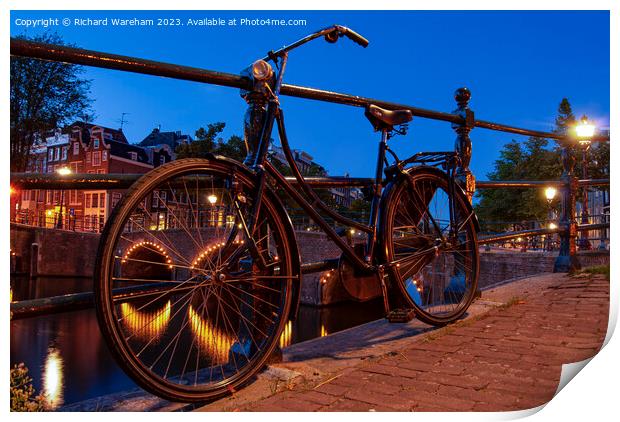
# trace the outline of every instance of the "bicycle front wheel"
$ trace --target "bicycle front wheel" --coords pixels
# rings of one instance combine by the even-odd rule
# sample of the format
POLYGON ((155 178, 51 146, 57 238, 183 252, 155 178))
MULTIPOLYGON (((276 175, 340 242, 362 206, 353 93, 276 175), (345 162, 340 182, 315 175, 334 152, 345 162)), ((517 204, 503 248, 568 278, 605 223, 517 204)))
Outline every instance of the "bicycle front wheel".
POLYGON ((413 168, 408 178, 401 179, 390 191, 383 222, 386 260, 390 264, 390 275, 419 319, 429 324, 441 326, 461 318, 473 300, 477 287, 479 263, 475 217, 466 197, 460 189, 456 188, 451 202, 450 197, 448 176, 436 168, 413 168), (454 218, 450 219, 450 205, 452 201, 454 218))
POLYGON ((172 401, 195 402, 220 397, 233 391, 247 381, 261 369, 277 344, 291 308, 293 280, 300 278, 291 245, 294 240, 281 206, 272 193, 265 188, 258 216, 252 215, 256 189, 253 175, 241 167, 222 160, 185 159, 169 163, 151 171, 132 186, 110 217, 102 235, 95 279, 96 308, 101 330, 117 362, 135 382, 148 391, 172 401), (248 238, 244 230, 254 219, 256 228, 248 238))

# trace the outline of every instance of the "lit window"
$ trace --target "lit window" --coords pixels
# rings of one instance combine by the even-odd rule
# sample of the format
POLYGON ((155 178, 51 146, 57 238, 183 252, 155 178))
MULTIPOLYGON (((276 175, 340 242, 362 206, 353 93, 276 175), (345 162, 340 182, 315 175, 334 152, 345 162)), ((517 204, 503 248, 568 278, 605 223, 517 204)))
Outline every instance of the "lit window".
POLYGON ((66 160, 67 158, 68 150, 68 146, 63 146, 62 149, 62 160, 66 160))
POLYGON ((93 149, 98 149, 99 147, 99 139, 94 139, 93 144, 93 149))
POLYGON ((73 154, 78 156, 80 148, 79 145, 79 141, 78 143, 77 141, 73 143, 73 154))
POLYGON ((105 199, 106 195, 105 193, 101 193, 99 196, 99 207, 101 208, 105 208, 105 199))
POLYGON ((60 148, 58 147, 54 149, 54 160, 56 161, 60 160, 60 148))
POLYGON ((108 152, 104 150, 102 153, 102 161, 107 161, 108 156, 108 152))
POLYGON ((99 151, 94 151, 92 157, 92 164, 93 166, 97 166, 101 165, 101 152, 99 151))
POLYGON ((50 148, 48 151, 48 161, 53 161, 54 159, 54 152, 53 148, 50 148))

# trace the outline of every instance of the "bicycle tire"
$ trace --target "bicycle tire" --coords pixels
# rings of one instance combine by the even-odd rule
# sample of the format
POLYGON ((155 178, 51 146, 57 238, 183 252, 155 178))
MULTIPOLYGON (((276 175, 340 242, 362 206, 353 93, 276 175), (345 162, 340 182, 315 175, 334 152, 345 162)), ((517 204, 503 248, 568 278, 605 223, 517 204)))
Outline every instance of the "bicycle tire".
MULTIPOLYGON (((187 190, 186 179, 196 174, 196 198, 205 196, 198 186, 199 180, 228 180, 234 174, 236 187, 242 191, 249 209, 253 200, 250 196, 255 187, 253 175, 249 170, 228 160, 214 159, 181 159, 161 166, 147 173, 129 189, 110 216, 101 235, 95 272, 94 290, 96 310, 100 329, 113 356, 121 368, 143 389, 168 400, 182 402, 200 402, 225 396, 246 383, 261 369, 275 348, 289 316, 292 304, 293 279, 299 279, 299 259, 290 222, 281 204, 271 190, 265 188, 259 215, 259 230, 268 232, 268 238, 257 242, 265 248, 259 254, 273 267, 259 271, 254 264, 242 271, 225 273, 228 281, 218 283, 216 274, 225 274, 223 252, 206 257, 192 252, 185 255, 177 250, 184 240, 181 231, 173 232, 173 228, 145 227, 144 221, 137 233, 150 239, 159 238, 162 250, 166 246, 177 253, 168 252, 165 261, 150 257, 147 265, 138 265, 148 260, 133 259, 119 252, 124 242, 134 246, 140 244, 129 230, 129 222, 133 223, 138 210, 147 216, 151 209, 144 205, 151 194, 167 189, 168 194, 176 192, 179 181, 183 181, 187 190), (143 279, 177 284, 190 273, 191 282, 185 286, 191 294, 181 306, 169 299, 162 313, 147 314, 151 320, 139 329, 130 327, 131 318, 122 312, 123 305, 139 298, 119 303, 112 290, 121 283, 127 283, 126 274, 137 275, 128 281, 138 282, 143 279), (156 360, 147 361, 149 349, 171 338, 156 360), (182 366, 175 361, 175 352, 183 347, 188 350, 182 372, 175 368, 182 366), (139 353, 134 345, 142 337, 141 332, 153 336, 139 353), (158 319, 162 314, 167 322, 166 331, 154 334, 158 319), (193 386, 187 369, 190 358, 196 362, 193 386), (151 272, 148 277, 138 278, 152 267, 158 267, 161 280, 151 272), (193 255, 193 266, 177 264, 193 255), (217 300, 215 323, 209 313, 217 300), (170 353, 165 374, 161 363, 170 353), (206 383, 206 368, 201 365, 210 365, 211 373, 206 383), (213 370, 218 364, 220 373, 212 380, 213 370), (170 240, 174 233, 179 237, 165 245, 163 238, 170 240), (181 325, 174 321, 181 313, 184 317, 181 325), (124 272, 123 265, 133 265, 132 270, 124 272), (162 272, 163 265, 168 265, 172 271, 162 272), (232 373, 232 360, 238 372, 232 373), (228 339, 221 348, 221 338, 228 339), (178 281, 173 278, 184 271, 178 281), (227 316, 225 308, 233 311, 227 316), (215 270, 221 264, 220 273, 215 270)), ((147 309, 179 294, 181 287, 173 287, 156 301, 152 299, 143 306, 147 309)), ((199 199, 196 199, 196 231, 194 239, 206 232, 200 224, 199 199)), ((160 249, 147 243, 137 248, 144 254, 162 253, 160 249)), ((239 269, 247 259, 247 253, 228 267, 239 269)), ((193 229, 188 223, 184 228, 190 238, 193 229)), ((242 240, 235 240, 238 249, 246 246, 242 240)), ((136 304, 131 313, 141 317, 136 304)), ((222 187, 220 198, 223 205, 225 193, 222 187)), ((188 194, 188 205, 193 203, 192 196, 188 194)), ((170 209, 169 215, 174 216, 174 210, 170 209)))

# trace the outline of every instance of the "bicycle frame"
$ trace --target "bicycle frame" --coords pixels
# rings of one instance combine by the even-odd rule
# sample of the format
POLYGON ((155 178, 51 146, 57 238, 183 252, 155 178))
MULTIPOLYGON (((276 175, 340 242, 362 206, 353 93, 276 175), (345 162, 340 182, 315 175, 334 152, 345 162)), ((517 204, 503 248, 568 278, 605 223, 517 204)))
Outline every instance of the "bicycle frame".
MULTIPOLYGON (((383 131, 378 151, 370 215, 368 224, 363 224, 338 214, 323 202, 306 182, 294 160, 285 130, 284 117, 278 98, 288 59, 288 51, 323 35, 330 43, 339 36, 345 35, 362 45, 365 39, 347 28, 339 26, 334 26, 319 31, 275 52, 271 51, 262 61, 271 60, 278 70, 277 74, 267 80, 254 80, 254 89, 250 91, 241 91, 249 106, 246 115, 246 142, 248 146, 248 155, 245 162, 256 174, 256 190, 253 217, 259 213, 262 194, 268 174, 291 197, 295 200, 337 246, 357 270, 374 272, 379 268, 373 263, 378 237, 378 220, 383 189, 384 173, 396 176, 397 173, 405 175, 404 165, 416 162, 423 162, 419 153, 402 162, 387 145, 388 133, 383 131), (267 159, 268 149, 275 122, 286 159, 301 190, 308 196, 309 202, 267 159), (358 256, 353 249, 327 222, 314 207, 319 209, 341 224, 367 233, 364 257, 358 256), (386 150, 397 160, 393 166, 387 166, 386 150), (256 127, 256 121, 261 122, 260 127, 256 127)), ((446 153, 433 153, 435 158, 443 156, 450 165, 450 198, 454 191, 453 152, 446 153)), ((242 225, 247 237, 251 240, 256 221, 252 221, 242 225)), ((453 221, 453 205, 451 200, 450 209, 450 221, 453 221)), ((230 233, 232 238, 237 233, 230 233)), ((256 254, 260 262, 260 255, 256 254)))

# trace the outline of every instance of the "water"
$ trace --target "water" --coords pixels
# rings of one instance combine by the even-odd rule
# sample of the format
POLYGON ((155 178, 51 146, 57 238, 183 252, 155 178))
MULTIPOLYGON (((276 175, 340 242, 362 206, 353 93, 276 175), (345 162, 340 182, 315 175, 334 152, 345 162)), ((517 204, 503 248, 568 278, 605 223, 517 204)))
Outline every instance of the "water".
MULTIPOLYGON (((27 366, 37 392, 44 390, 55 407, 134 388, 134 384, 115 363, 100 333, 94 310, 90 309, 12 321, 10 327, 10 352, 12 365, 22 362, 27 366)), ((327 335, 383 317, 383 306, 380 299, 366 303, 349 303, 323 308, 301 306, 297 320, 288 323, 280 339, 280 345, 284 347, 314 338, 327 335)), ((20 300, 91 290, 91 281, 86 279, 41 279, 30 286, 27 280, 11 280, 13 300, 20 300)))

